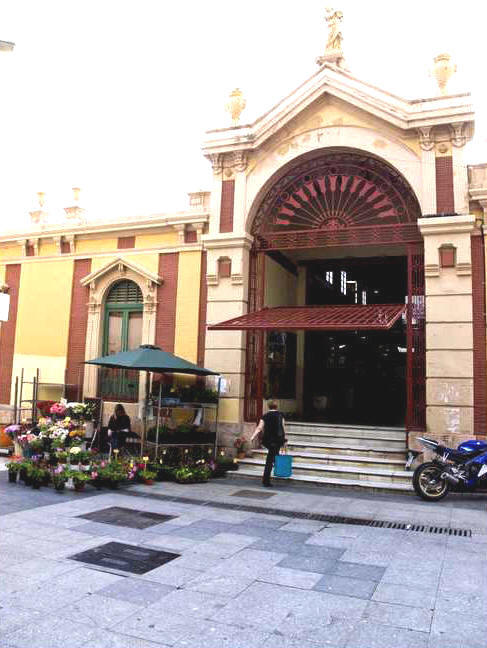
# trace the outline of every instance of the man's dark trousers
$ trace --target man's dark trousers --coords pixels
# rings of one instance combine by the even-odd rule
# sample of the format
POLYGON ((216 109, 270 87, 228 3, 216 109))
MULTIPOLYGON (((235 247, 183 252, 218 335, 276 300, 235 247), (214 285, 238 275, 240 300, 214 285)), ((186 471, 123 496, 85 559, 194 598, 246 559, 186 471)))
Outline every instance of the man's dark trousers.
POLYGON ((279 454, 280 445, 276 444, 268 445, 268 450, 264 472, 263 477, 263 484, 270 484, 270 480, 272 468, 274 464, 276 455, 279 454))

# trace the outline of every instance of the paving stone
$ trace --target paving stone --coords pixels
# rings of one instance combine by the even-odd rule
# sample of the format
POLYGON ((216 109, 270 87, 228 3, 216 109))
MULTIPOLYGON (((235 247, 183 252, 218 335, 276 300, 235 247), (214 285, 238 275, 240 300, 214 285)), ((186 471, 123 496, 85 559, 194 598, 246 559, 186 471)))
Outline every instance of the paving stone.
POLYGON ((157 643, 139 638, 104 630, 96 630, 90 635, 89 648, 167 648, 169 644, 157 643))
POLYGON ((125 619, 139 610, 140 606, 123 600, 118 600, 100 595, 96 594, 91 594, 59 610, 60 615, 77 623, 93 624, 95 626, 105 628, 110 628, 120 621, 125 619))
POLYGON ((377 585, 376 581, 353 578, 350 578, 333 574, 326 574, 315 585, 313 590, 327 592, 332 594, 345 595, 367 600, 371 599, 377 585))
POLYGON ((199 630, 195 632, 189 633, 182 639, 175 644, 175 648, 221 648, 226 645, 229 648, 263 648, 268 646, 269 634, 263 631, 253 630, 250 635, 247 629, 243 629, 233 626, 226 626, 213 622, 202 622, 199 630))
POLYGON ((327 526, 327 523, 319 521, 314 520, 300 519, 292 520, 280 527, 280 531, 290 531, 304 533, 316 533, 318 532, 327 526))
POLYGON ((156 616, 160 614, 168 615, 177 614, 185 616, 203 618, 209 618, 223 608, 228 599, 211 594, 185 589, 183 590, 176 590, 170 593, 157 603, 151 605, 146 609, 151 611, 156 616))
POLYGON ((274 566, 266 571, 256 579, 259 581, 308 590, 312 590, 321 579, 323 574, 306 571, 302 571, 295 569, 290 569, 279 566, 274 566))
POLYGON ((308 610, 301 610, 298 612, 292 610, 273 635, 278 642, 279 638, 286 645, 286 640, 296 643, 296 648, 299 648, 299 642, 305 642, 304 645, 308 645, 308 642, 322 646, 343 648, 357 622, 355 618, 351 620, 345 620, 332 617, 330 614, 322 613, 318 615, 314 614, 310 614, 308 610))
POLYGON ((408 587, 403 584, 385 583, 380 581, 371 599, 377 601, 398 604, 427 609, 433 609, 435 605, 435 600, 436 588, 434 587, 429 590, 424 590, 408 587))
POLYGON ((145 606, 156 602, 175 589, 170 586, 162 584, 158 582, 133 578, 126 578, 116 583, 108 586, 97 591, 97 595, 131 603, 138 606, 145 606))
POLYGON ((199 541, 206 540, 215 536, 219 531, 206 528, 201 528, 191 525, 186 526, 176 527, 169 534, 179 537, 186 538, 199 541))
POLYGON ((375 602, 373 601, 368 604, 364 614, 364 618, 370 621, 392 626, 405 628, 411 630, 428 633, 430 630, 432 618, 432 611, 427 609, 416 608, 408 606, 375 602))
MULTIPOLYGON (((397 627, 392 627, 374 622, 362 621, 357 624, 346 645, 346 648, 427 648, 428 644, 428 634, 425 632, 420 632, 397 627)), ((447 648, 447 644, 442 647, 447 648)))
POLYGON ((200 540, 185 538, 167 534, 159 535, 148 533, 145 537, 142 544, 146 546, 160 548, 169 551, 174 551, 180 553, 195 546, 201 542, 200 540))
POLYGON ((210 594, 218 596, 232 598, 238 595, 252 584, 253 580, 240 577, 230 576, 216 576, 211 573, 206 574, 202 574, 190 580, 183 588, 210 594))
POLYGON ((201 575, 201 572, 191 569, 177 567, 173 564, 168 564, 153 570, 141 576, 141 578, 178 588, 183 586, 193 579, 201 575))
POLYGON ((336 575, 352 578, 368 580, 378 582, 382 579, 385 571, 385 567, 373 565, 352 563, 341 560, 337 562, 336 575))
POLYGON ((89 645, 89 639, 93 630, 92 626, 82 624, 78 622, 74 623, 70 620, 57 617, 52 615, 36 624, 27 623, 20 629, 8 634, 7 638, 9 646, 17 648, 25 648, 28 646, 43 648, 64 648, 68 645, 72 648, 76 648, 89 645), (46 637, 49 637, 49 642, 46 646, 46 637))
MULTIPOLYGON (((38 581, 47 580, 59 574, 71 571, 79 566, 66 562, 43 558, 37 558, 12 565, 6 565, 1 569, 8 574, 20 576, 26 576, 31 582, 38 581)), ((2 588, 4 587, 3 578, 2 580, 2 588)))
POLYGON ((164 614, 163 612, 155 614, 151 607, 148 607, 119 623, 116 628, 117 632, 123 635, 127 635, 127 643, 125 644, 127 648, 131 647, 132 638, 135 637, 156 643, 163 641, 167 645, 172 646, 178 641, 188 636, 191 636, 200 631, 202 619, 176 613, 164 614))
POLYGON ((288 522, 289 518, 282 516, 272 516, 264 514, 259 515, 251 516, 245 522, 251 526, 258 526, 276 529, 280 528, 288 522))
POLYGON ((285 558, 278 563, 280 567, 284 567, 292 569, 317 573, 335 573, 337 566, 337 561, 333 559, 328 559, 296 555, 292 555, 285 558))

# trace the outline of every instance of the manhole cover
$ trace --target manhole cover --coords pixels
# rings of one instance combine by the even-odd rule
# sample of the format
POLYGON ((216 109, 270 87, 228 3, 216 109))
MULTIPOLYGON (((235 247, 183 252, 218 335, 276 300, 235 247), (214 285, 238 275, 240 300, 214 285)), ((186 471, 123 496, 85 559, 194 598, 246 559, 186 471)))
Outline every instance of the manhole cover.
POLYGON ((275 495, 276 493, 265 492, 261 491, 241 490, 231 494, 232 496, 248 498, 257 499, 267 499, 275 495))
POLYGON ((179 557, 180 554, 166 552, 115 542, 110 542, 91 549, 74 555, 68 558, 91 565, 118 570, 140 575, 152 570, 179 557))
POLYGON ((164 515, 150 512, 131 509, 120 507, 111 507, 78 516, 81 518, 101 523, 137 529, 144 529, 175 518, 177 516, 164 515))

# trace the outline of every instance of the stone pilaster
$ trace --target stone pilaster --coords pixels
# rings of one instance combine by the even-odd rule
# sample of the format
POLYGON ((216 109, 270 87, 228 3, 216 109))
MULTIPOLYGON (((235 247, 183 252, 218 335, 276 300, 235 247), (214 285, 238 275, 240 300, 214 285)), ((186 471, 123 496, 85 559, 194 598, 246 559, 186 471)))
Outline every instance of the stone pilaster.
POLYGON ((473 436, 473 345, 471 259, 471 235, 475 227, 475 218, 469 214, 456 216, 419 219, 419 227, 424 238, 425 250, 426 339, 426 399, 427 433, 440 439, 449 445, 455 445, 462 439, 473 436), (456 267, 441 268, 439 248, 443 245, 453 245, 456 249, 456 267))

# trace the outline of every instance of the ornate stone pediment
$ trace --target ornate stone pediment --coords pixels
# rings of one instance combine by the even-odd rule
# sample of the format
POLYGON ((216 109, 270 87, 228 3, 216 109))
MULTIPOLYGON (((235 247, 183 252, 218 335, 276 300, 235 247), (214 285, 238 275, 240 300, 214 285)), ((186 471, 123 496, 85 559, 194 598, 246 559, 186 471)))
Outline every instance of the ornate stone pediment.
POLYGON ((109 279, 110 283, 117 278, 134 278, 128 275, 136 275, 135 281, 142 287, 141 283, 145 283, 149 289, 152 285, 152 290, 158 285, 162 284, 162 279, 157 275, 150 272, 146 269, 139 265, 128 261, 119 257, 101 268, 93 272, 81 279, 81 284, 84 286, 90 285, 90 289, 95 290, 102 279, 109 279))

